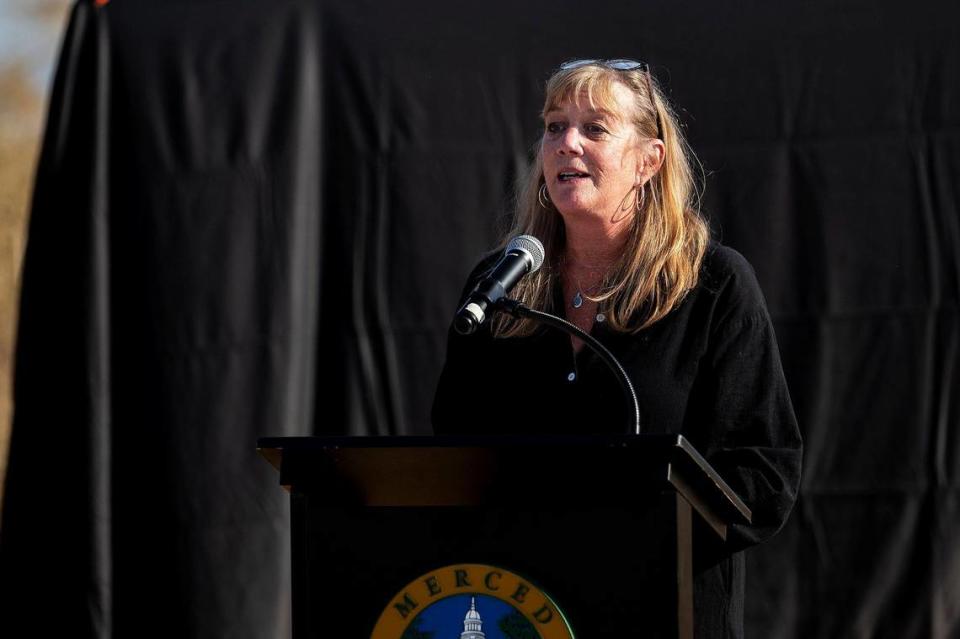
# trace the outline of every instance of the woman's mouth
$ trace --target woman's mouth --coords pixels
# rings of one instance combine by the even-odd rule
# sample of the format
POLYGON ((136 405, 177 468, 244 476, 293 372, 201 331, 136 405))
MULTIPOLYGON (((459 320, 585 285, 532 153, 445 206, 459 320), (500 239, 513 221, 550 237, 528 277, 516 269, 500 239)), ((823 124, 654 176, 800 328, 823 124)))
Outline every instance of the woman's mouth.
POLYGON ((558 173, 558 180, 561 182, 565 182, 578 179, 586 178, 590 177, 588 173, 569 171, 571 172, 562 172, 558 173))

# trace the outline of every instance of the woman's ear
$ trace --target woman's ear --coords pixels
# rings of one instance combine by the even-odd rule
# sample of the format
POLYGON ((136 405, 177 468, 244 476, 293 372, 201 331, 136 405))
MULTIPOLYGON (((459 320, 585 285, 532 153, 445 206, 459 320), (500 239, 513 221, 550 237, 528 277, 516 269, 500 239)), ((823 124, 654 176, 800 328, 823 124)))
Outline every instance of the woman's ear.
POLYGON ((658 139, 650 139, 644 141, 640 151, 640 162, 638 163, 637 178, 637 184, 642 185, 658 173, 661 168, 665 158, 665 146, 662 140, 658 139))

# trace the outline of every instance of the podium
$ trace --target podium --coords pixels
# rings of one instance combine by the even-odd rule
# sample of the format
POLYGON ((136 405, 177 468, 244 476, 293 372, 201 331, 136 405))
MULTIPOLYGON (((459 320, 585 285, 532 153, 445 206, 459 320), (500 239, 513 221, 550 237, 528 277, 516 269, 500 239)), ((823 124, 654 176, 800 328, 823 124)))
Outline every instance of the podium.
POLYGON ((500 636, 520 638, 693 637, 692 583, 695 535, 699 546, 724 540, 729 525, 749 523, 750 511, 684 437, 677 435, 555 437, 355 437, 265 438, 258 441, 259 451, 279 470, 280 482, 291 494, 293 639, 393 639, 500 636))

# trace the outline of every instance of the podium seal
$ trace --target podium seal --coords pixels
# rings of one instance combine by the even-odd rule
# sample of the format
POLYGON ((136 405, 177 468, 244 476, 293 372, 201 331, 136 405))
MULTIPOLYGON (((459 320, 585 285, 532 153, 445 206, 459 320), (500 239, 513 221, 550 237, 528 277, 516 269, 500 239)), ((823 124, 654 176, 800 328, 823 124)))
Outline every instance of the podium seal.
POLYGON ((479 564, 456 564, 439 568, 423 575, 412 581, 396 594, 383 610, 371 635, 371 639, 418 639, 432 637, 460 637, 464 639, 575 639, 561 611, 551 599, 527 580, 504 568, 479 564))

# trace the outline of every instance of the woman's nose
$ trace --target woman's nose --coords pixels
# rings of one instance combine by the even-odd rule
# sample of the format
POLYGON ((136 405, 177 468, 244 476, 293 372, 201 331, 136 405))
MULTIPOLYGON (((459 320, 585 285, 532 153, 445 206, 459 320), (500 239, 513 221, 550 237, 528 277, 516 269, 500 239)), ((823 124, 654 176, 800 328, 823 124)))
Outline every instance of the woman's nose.
POLYGON ((558 146, 558 153, 564 155, 570 154, 574 155, 578 155, 582 154, 582 146, 579 131, 576 127, 571 126, 565 130, 558 146))

